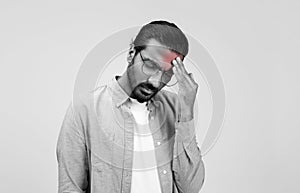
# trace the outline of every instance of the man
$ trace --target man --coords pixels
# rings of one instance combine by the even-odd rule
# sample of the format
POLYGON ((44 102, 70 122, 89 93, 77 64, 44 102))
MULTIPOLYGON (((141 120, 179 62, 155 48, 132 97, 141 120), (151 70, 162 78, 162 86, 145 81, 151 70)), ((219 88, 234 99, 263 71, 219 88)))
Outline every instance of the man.
POLYGON ((57 145, 57 154, 59 173, 59 193, 103 193, 198 193, 204 182, 204 168, 200 151, 196 141, 193 114, 193 109, 198 86, 191 75, 185 69, 183 61, 188 52, 188 41, 184 34, 175 24, 164 21, 154 21, 142 27, 131 45, 127 56, 128 68, 122 76, 116 76, 110 84, 96 89, 69 107, 62 125, 57 145), (178 83, 178 91, 177 95, 161 89, 166 86, 172 86, 178 83))

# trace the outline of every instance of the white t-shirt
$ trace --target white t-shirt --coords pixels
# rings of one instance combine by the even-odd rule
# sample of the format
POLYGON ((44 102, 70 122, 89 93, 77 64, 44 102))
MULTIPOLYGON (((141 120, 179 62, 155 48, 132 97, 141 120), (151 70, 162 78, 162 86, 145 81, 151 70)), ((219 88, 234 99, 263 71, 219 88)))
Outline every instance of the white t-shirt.
POLYGON ((136 100, 131 98, 130 105, 130 109, 134 117, 136 122, 136 126, 134 128, 134 142, 133 165, 132 176, 131 193, 161 193, 161 190, 159 178, 157 170, 156 158, 154 149, 153 138, 151 132, 149 128, 148 119, 149 112, 146 106, 146 102, 140 103, 136 100))

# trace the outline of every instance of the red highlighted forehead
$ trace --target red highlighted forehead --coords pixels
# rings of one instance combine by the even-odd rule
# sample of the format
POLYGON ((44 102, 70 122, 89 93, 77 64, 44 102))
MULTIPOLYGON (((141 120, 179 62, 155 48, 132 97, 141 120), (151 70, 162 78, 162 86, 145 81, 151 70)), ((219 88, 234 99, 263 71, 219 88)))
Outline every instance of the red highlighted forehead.
POLYGON ((164 70, 168 70, 172 68, 172 62, 175 58, 176 60, 176 57, 180 57, 181 60, 183 60, 183 56, 180 54, 178 54, 174 52, 168 52, 170 53, 166 53, 164 54, 162 59, 164 64, 164 70))

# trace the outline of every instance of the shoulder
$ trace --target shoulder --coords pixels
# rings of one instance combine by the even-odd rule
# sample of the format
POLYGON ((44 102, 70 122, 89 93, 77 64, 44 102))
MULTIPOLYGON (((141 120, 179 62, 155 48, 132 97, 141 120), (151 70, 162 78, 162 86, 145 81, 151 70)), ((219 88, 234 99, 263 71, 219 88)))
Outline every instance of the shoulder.
POLYGON ((96 87, 95 89, 88 92, 78 94, 77 96, 73 96, 72 101, 72 107, 73 111, 80 114, 85 113, 87 113, 93 110, 93 107, 101 101, 106 100, 110 100, 109 88, 107 85, 103 85, 103 86, 96 87))

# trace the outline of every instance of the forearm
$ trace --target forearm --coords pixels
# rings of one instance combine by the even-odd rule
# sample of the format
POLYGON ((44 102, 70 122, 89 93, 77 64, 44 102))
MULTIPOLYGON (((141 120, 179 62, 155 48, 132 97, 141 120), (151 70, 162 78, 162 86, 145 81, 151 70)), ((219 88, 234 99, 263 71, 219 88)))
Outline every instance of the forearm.
POLYGON ((172 167, 174 175, 175 181, 180 192, 185 193, 198 193, 202 186, 204 181, 205 172, 201 154, 199 147, 197 145, 194 126, 194 122, 193 119, 189 121, 183 121, 175 123, 175 129, 176 131, 175 136, 174 149, 173 154, 174 158, 172 162, 172 167))

